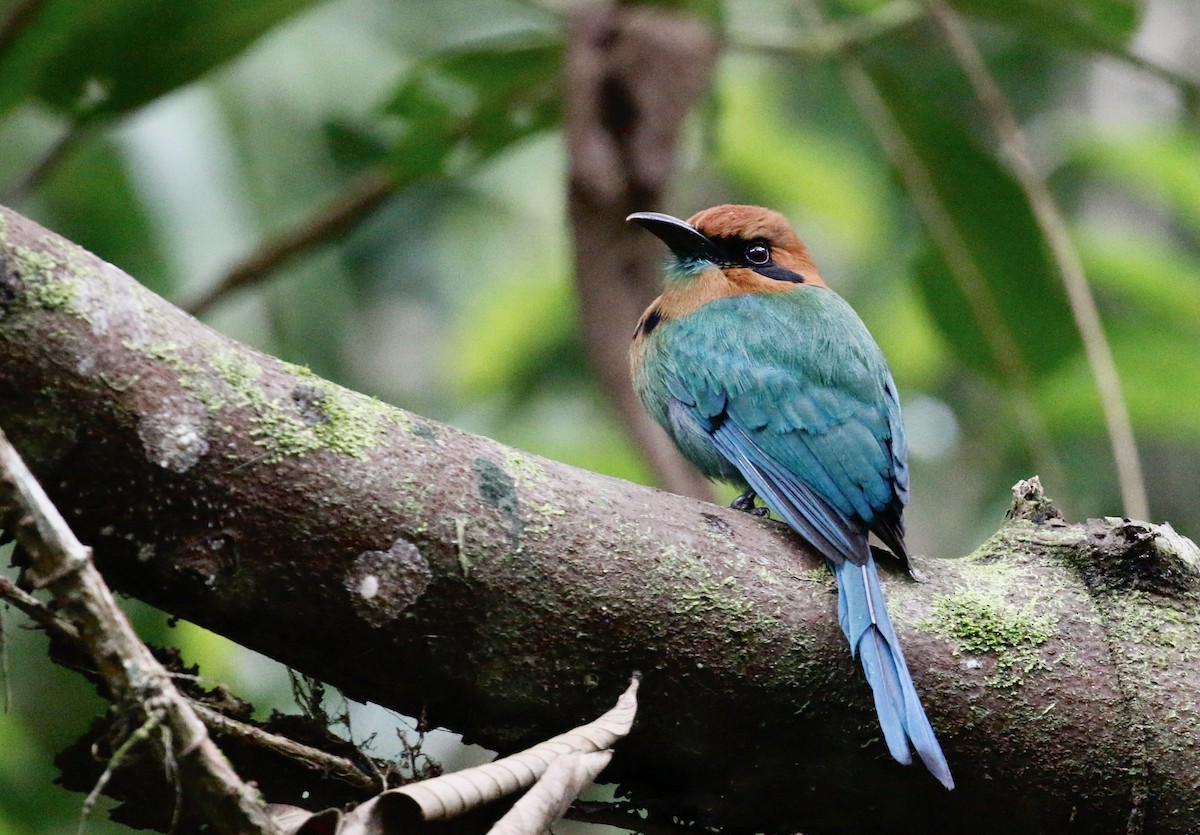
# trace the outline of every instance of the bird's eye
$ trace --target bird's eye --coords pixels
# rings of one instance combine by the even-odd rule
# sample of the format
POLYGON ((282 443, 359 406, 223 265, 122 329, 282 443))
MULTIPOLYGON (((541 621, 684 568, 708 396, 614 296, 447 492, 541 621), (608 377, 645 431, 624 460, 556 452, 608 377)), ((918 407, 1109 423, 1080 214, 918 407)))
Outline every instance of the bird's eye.
POLYGON ((748 245, 745 251, 745 258, 750 264, 760 266, 768 264, 771 259, 771 254, 770 249, 767 244, 761 241, 754 241, 748 245))

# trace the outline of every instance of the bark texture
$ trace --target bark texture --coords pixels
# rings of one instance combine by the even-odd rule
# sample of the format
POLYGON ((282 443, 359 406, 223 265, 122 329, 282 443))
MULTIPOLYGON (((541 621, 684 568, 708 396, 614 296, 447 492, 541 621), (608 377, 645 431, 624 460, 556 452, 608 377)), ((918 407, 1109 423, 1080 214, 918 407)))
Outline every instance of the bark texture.
POLYGON ((505 752, 558 733, 604 710, 636 669, 643 672, 639 721, 605 773, 654 814, 758 831, 850 832, 1194 832, 1200 819, 1199 670, 1193 658, 1200 643, 1195 547, 1167 529, 1118 519, 1066 525, 1031 486, 1016 515, 973 555, 957 560, 915 559, 924 583, 885 576, 885 591, 917 683, 960 788, 946 793, 920 768, 894 764, 879 737, 869 692, 836 624, 834 587, 821 561, 778 524, 538 458, 383 405, 226 339, 166 303, 111 266, 6 209, 0 220, 0 422, 94 555, 110 584, 334 684, 351 696, 427 717, 505 752))

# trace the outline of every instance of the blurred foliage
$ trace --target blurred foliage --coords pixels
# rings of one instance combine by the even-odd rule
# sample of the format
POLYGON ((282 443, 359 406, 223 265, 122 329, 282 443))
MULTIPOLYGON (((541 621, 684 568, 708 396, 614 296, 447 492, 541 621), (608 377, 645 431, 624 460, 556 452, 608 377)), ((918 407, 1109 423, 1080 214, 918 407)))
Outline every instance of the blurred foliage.
MULTIPOLYGON (((1041 242, 1039 229, 1023 192, 994 156, 981 149, 962 126, 947 118, 899 74, 876 70, 875 79, 904 138, 928 174, 936 201, 942 206, 971 263, 958 265, 934 243, 935 233, 922 243, 912 273, 939 328, 956 350, 957 359, 983 373, 1004 378, 1010 365, 1038 373, 1048 371, 1067 357, 1082 351, 1082 344, 1054 266, 1041 242), (963 289, 977 287, 975 294, 963 289)), ((1001 384, 1013 385, 1016 381, 1000 379, 1001 384)))
MULTIPOLYGON (((591 379, 577 332, 570 269, 560 75, 567 35, 566 16, 551 2, 435 0, 268 0, 260 2, 0 0, 0 199, 111 260, 169 298, 190 299, 275 234, 305 225, 368 171, 386 171, 394 194, 345 234, 284 265, 270 281, 230 296, 208 318, 239 339, 414 411, 588 468, 639 480, 649 476, 591 379)), ((662 3, 723 28, 727 45, 711 93, 689 127, 670 211, 683 216, 718 201, 759 202, 785 211, 816 254, 824 277, 857 306, 891 359, 906 407, 914 474, 910 540, 919 552, 963 554, 996 526, 1013 481, 1032 472, 1031 445, 1015 415, 1013 363, 1028 369, 1032 396, 1060 469, 1046 488, 1071 516, 1114 514, 1121 511, 1099 401, 1066 301, 1027 203, 1001 159, 961 69, 913 0, 823 0, 830 33, 869 38, 848 53, 862 62, 968 252, 996 318, 981 324, 942 253, 843 82, 839 50, 825 48, 792 0, 662 3), (1017 356, 996 357, 995 329, 1017 356)), ((1024 124, 1080 247, 1111 340, 1144 458, 1153 513, 1195 538, 1200 530, 1200 130, 1200 20, 1185 0, 955 0, 1024 124)), ((52 755, 102 706, 81 680, 44 662, 45 642, 6 619, 10 707, 0 720, 0 833, 75 829, 80 799, 52 789, 52 755)), ((163 615, 134 606, 144 635, 181 644, 208 675, 267 705, 286 701, 286 676, 263 660, 187 624, 167 631, 163 615)))
POLYGON ((58 0, 41 4, 0 61, 0 114, 29 97, 63 112, 81 115, 120 114, 136 109, 220 66, 285 18, 312 4, 312 0, 263 0, 250 4, 234 0, 177 0, 168 5, 152 0, 111 0, 103 5, 81 0, 58 0))
POLYGON ((1012 0, 1006 3, 999 3, 988 0, 954 0, 953 5, 965 13, 1004 24, 1033 38, 1046 40, 1057 45, 1087 50, 1105 51, 1120 56, 1126 55, 1125 43, 1138 26, 1141 3, 1136 0, 1072 0, 1060 4, 1043 0, 1012 0))
POLYGON ((431 174, 460 175, 468 168, 483 162, 522 139, 553 127, 558 119, 558 77, 562 59, 562 46, 557 39, 539 38, 517 41, 507 38, 495 45, 476 45, 436 56, 413 71, 386 110, 405 121, 402 135, 389 154, 391 166, 400 188, 416 177, 431 174))

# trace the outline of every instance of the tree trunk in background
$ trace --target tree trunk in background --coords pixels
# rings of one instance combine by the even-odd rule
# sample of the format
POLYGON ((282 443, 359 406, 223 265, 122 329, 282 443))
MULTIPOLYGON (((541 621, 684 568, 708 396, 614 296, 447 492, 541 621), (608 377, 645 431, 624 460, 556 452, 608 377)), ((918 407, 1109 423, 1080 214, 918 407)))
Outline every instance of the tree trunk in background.
POLYGON ((637 669, 644 673, 638 722, 605 775, 655 815, 759 831, 850 832, 1194 832, 1200 817, 1200 775, 1197 575, 1195 547, 1164 528, 1113 519, 1068 526, 1031 490, 1012 519, 973 555, 960 560, 915 559, 921 584, 885 572, 885 590, 913 672, 960 788, 947 793, 921 768, 896 765, 880 740, 870 693, 837 625, 834 587, 821 561, 778 524, 541 459, 386 406, 229 340, 167 304, 111 266, 6 209, 0 214, 0 421, 114 586, 368 700, 450 727, 472 741, 507 751, 564 730, 603 711, 637 669))
POLYGON ((638 7, 591 5, 575 13, 566 65, 566 130, 570 169, 569 213, 571 218, 581 325, 585 345, 599 381, 661 483, 673 492, 711 500, 712 487, 679 453, 638 402, 630 383, 627 350, 638 317, 659 292, 663 254, 658 241, 624 221, 633 211, 660 210, 674 170, 679 136, 693 101, 705 90, 719 50, 715 37, 694 21, 638 7))

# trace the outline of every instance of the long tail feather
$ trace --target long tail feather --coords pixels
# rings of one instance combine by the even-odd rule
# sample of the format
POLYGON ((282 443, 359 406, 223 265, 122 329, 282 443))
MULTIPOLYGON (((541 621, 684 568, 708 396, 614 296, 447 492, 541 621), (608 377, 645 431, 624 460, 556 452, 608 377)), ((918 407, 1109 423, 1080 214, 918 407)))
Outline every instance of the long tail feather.
POLYGON ((839 620, 853 653, 859 657, 872 690, 881 728, 890 752, 897 761, 906 764, 911 762, 910 743, 931 773, 948 789, 955 787, 947 762, 921 704, 901 650, 900 643, 888 616, 874 560, 870 556, 862 567, 847 561, 833 566, 839 589, 839 620))

